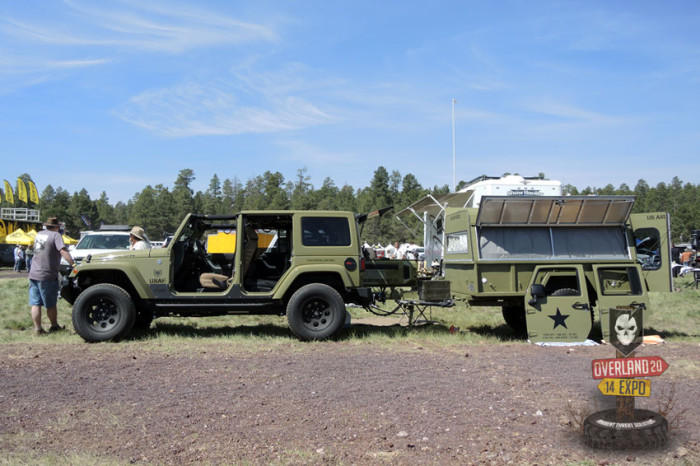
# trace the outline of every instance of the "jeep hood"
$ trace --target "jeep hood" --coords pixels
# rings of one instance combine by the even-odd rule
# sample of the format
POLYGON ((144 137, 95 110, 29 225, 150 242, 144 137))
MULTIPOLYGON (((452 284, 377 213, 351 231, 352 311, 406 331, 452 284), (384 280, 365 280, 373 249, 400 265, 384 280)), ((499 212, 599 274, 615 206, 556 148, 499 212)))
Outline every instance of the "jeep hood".
MULTIPOLYGON (((103 261, 124 259, 125 258, 146 258, 150 257, 152 249, 146 249, 144 250, 122 250, 109 252, 105 252, 90 254, 91 258, 90 259, 91 262, 97 260, 103 261)), ((87 261, 87 254, 82 259, 82 261, 87 261)))

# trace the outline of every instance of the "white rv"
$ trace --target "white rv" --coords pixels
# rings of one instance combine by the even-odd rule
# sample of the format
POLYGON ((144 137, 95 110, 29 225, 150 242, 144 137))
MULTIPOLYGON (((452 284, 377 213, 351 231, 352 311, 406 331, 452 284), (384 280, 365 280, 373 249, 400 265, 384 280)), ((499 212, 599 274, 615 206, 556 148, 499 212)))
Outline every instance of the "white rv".
POLYGON ((411 213, 420 219, 424 226, 424 237, 425 259, 429 265, 435 260, 440 261, 443 257, 443 243, 444 213, 447 207, 463 208, 470 207, 478 208, 483 196, 511 196, 515 197, 532 196, 562 196, 562 189, 560 181, 544 179, 540 177, 525 177, 518 175, 508 175, 501 177, 495 177, 483 175, 472 180, 462 189, 454 193, 433 196, 428 195, 396 214, 399 219, 404 215, 411 213))

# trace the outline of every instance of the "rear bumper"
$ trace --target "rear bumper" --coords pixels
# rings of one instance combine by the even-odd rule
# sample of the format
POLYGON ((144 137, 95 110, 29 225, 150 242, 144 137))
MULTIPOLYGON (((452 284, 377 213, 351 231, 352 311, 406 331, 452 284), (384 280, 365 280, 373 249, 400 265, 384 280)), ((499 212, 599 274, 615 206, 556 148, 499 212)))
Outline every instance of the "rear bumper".
POLYGON ((355 304, 365 306, 373 303, 373 295, 370 287, 359 287, 349 290, 350 301, 355 304))

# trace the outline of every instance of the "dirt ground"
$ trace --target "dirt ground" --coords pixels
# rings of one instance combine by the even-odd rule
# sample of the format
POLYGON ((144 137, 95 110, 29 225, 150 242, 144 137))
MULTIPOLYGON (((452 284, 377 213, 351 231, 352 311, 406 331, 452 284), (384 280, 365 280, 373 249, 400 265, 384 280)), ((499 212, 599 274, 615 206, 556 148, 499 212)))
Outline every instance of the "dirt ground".
MULTIPOLYGON (((591 359, 612 357, 608 346, 567 348, 506 344, 498 346, 461 346, 447 350, 414 346, 399 349, 351 341, 310 344, 292 343, 267 350, 242 349, 235 344, 198 344, 186 352, 142 348, 130 343, 69 345, 52 344, 50 336, 29 344, 3 344, 0 370, 0 457, 13 459, 79 455, 136 463, 363 464, 576 464, 698 464, 700 460, 699 345, 675 344, 643 349, 645 355, 661 355, 672 367, 651 384, 657 399, 675 383, 675 414, 684 410, 682 424, 671 429, 669 445, 661 450, 609 452, 587 448, 571 414, 608 408, 614 398, 600 396, 591 374, 591 359)), ((637 406, 654 408, 657 400, 638 400, 637 406)))
POLYGON ((667 417, 672 423, 667 447, 649 451, 603 451, 585 447, 577 416, 614 407, 614 398, 601 395, 591 375, 591 359, 614 357, 614 348, 605 345, 592 347, 541 347, 524 344, 424 346, 413 343, 387 345, 349 340, 308 344, 294 341, 262 348, 236 343, 213 344, 204 338, 195 344, 162 346, 158 343, 60 344, 51 335, 23 344, 0 344, 0 462, 73 461, 76 457, 95 462, 178 464, 535 464, 700 464, 700 343, 676 343, 640 348, 638 356, 661 355, 671 366, 661 377, 652 378, 652 397, 636 399, 637 407, 655 410, 675 387, 674 408, 667 417))

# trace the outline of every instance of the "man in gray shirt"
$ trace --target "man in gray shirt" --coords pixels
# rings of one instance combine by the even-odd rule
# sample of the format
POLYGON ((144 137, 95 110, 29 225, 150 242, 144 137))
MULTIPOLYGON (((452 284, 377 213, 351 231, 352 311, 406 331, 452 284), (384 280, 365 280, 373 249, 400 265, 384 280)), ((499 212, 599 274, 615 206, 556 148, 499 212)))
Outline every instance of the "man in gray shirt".
POLYGON ((46 306, 46 313, 51 325, 48 332, 60 330, 66 328, 59 325, 57 319, 57 303, 59 288, 59 264, 62 256, 72 266, 74 262, 63 241, 62 235, 59 231, 60 225, 56 217, 50 217, 44 225, 45 229, 36 234, 34 246, 34 256, 29 274, 29 303, 31 307, 31 314, 34 326, 34 332, 38 335, 46 333, 43 329, 41 323, 41 307, 46 306))

